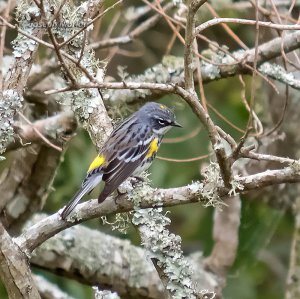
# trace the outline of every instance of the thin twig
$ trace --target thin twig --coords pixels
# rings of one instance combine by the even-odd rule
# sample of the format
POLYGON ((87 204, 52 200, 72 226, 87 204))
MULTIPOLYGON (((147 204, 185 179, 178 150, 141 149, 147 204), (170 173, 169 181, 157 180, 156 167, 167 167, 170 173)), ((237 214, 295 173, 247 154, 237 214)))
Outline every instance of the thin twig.
MULTIPOLYGON (((43 45, 51 49, 55 50, 54 44, 48 43, 39 38, 27 33, 24 31, 6 21, 1 15, 0 17, 0 21, 1 19, 4 23, 4 24, 13 29, 17 30, 17 32, 37 42, 38 43, 43 45)), ((77 65, 78 61, 78 60, 64 51, 62 50, 60 50, 61 55, 62 55, 78 66, 78 67, 87 77, 91 82, 96 82, 96 80, 82 64, 77 65)))
MULTIPOLYGON (((196 73, 198 81, 199 87, 200 99, 205 110, 208 111, 207 107, 207 103, 208 103, 206 98, 203 84, 201 68, 201 65, 199 57, 197 56, 195 60, 196 60, 196 73)), ((198 48, 198 44, 196 38, 193 43, 194 45, 194 50, 197 54, 199 52, 198 48)))
POLYGON ((157 159, 170 162, 182 163, 193 162, 203 160, 213 155, 213 153, 209 153, 211 154, 207 154, 192 158, 182 159, 166 158, 168 157, 157 156, 157 159))
MULTIPOLYGON (((245 49, 249 49, 248 48, 244 42, 239 38, 237 34, 235 34, 231 28, 226 24, 225 23, 221 23, 221 25, 231 38, 240 46, 245 49)), ((206 6, 213 16, 213 17, 217 18, 221 18, 220 17, 213 7, 208 3, 206 3, 206 6)))
POLYGON ((34 125, 23 113, 20 112, 18 113, 24 121, 28 124, 32 126, 32 128, 36 133, 46 144, 60 152, 62 152, 62 148, 59 147, 48 140, 34 125))
POLYGON ((207 103, 208 107, 220 118, 233 128, 239 132, 244 134, 246 132, 234 124, 230 121, 224 116, 215 108, 209 103, 207 103))
POLYGON ((212 26, 223 23, 233 23, 238 24, 253 25, 257 26, 256 23, 259 26, 264 27, 281 30, 298 30, 300 29, 300 25, 293 25, 275 24, 271 22, 266 22, 260 21, 256 22, 255 20, 246 19, 230 18, 217 18, 208 21, 196 27, 194 34, 195 36, 204 30, 212 26))
MULTIPOLYGON (((257 8, 258 4, 258 0, 255 0, 255 26, 255 37, 254 56, 253 67, 255 71, 257 68, 258 47, 259 45, 259 12, 257 8)), ((250 107, 248 123, 247 128, 248 128, 252 126, 253 117, 253 113, 254 109, 253 108, 255 104, 255 96, 256 72, 253 72, 252 75, 251 88, 250 101, 249 105, 250 107)), ((245 102, 245 103, 247 107, 247 102, 245 102)))
POLYGON ((170 144, 183 142, 193 138, 199 134, 201 132, 202 128, 200 126, 196 127, 196 128, 186 135, 180 137, 170 138, 164 138, 162 142, 164 144, 170 144))

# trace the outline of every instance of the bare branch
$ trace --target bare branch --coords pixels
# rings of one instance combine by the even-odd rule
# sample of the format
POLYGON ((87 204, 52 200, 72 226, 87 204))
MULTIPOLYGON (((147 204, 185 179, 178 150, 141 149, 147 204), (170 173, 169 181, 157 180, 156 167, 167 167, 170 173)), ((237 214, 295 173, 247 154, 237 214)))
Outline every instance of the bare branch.
POLYGON ((223 181, 226 188, 230 188, 230 183, 232 174, 231 173, 231 167, 229 159, 228 159, 223 145, 222 140, 216 127, 208 114, 204 109, 198 100, 196 94, 189 93, 182 88, 178 86, 176 86, 177 93, 189 104, 206 129, 209 135, 209 137, 219 165, 223 181))
POLYGON ((193 44, 194 38, 193 34, 195 26, 195 19, 194 19, 196 11, 194 7, 193 6, 193 2, 197 1, 193 1, 188 7, 186 24, 185 37, 184 59, 184 71, 185 87, 186 91, 192 93, 196 94, 194 87, 194 80, 193 73, 194 75, 193 56, 193 44))
POLYGON ((214 273, 218 273, 220 278, 224 281, 221 284, 225 287, 226 275, 228 270, 234 262, 236 257, 238 244, 238 236, 240 221, 241 205, 241 201, 239 196, 234 196, 225 200, 227 205, 222 208, 222 210, 219 209, 215 209, 214 214, 214 225, 213 230, 214 246, 210 255, 205 261, 206 264, 210 270, 214 273))
MULTIPOLYGON (((196 27, 194 34, 195 35, 199 34, 199 33, 208 28, 215 25, 223 23, 232 23, 250 25, 256 25, 256 21, 254 20, 249 19, 225 18, 216 18, 211 20, 210 20, 196 27)), ((298 30, 300 29, 300 25, 294 25, 276 24, 269 22, 257 21, 259 22, 257 22, 260 27, 266 27, 279 30, 298 30)))

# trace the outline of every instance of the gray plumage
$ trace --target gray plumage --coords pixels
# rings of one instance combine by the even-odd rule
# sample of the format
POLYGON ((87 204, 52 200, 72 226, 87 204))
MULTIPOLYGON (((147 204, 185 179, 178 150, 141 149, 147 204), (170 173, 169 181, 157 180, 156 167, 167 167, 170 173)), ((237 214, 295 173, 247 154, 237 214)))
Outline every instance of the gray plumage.
POLYGON ((163 136, 172 126, 180 126, 176 121, 174 113, 164 105, 152 102, 146 104, 115 128, 103 146, 99 153, 98 157, 103 157, 103 164, 89 170, 85 179, 82 184, 81 188, 74 196, 66 206, 61 214, 62 219, 66 219, 84 195, 89 193, 102 181, 106 182, 104 188, 100 194, 98 199, 99 203, 103 202, 109 195, 117 189, 119 185, 132 175, 137 175, 142 171, 148 168, 153 160, 160 145, 163 136), (151 143, 155 141, 155 146, 151 148, 151 143))

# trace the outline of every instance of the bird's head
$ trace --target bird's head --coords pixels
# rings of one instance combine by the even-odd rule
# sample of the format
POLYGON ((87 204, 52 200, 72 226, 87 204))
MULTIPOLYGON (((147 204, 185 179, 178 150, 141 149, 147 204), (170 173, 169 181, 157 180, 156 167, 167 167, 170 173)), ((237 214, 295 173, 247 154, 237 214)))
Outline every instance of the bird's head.
POLYGON ((149 123, 152 128, 153 132, 159 135, 165 134, 167 131, 173 127, 183 127, 178 123, 176 121, 176 117, 173 111, 166 106, 162 104, 153 102, 150 102, 146 104, 139 110, 140 115, 144 120, 149 122, 149 123))

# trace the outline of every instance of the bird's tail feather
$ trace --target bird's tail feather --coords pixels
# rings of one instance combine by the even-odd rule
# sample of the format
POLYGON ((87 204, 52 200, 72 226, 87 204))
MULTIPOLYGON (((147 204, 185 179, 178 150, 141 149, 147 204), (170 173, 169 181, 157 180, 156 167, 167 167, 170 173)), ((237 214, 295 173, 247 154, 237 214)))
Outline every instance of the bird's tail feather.
POLYGON ((61 214, 61 218, 65 220, 67 217, 74 209, 83 196, 90 192, 100 183, 102 179, 102 175, 101 173, 97 173, 86 179, 82 185, 81 189, 79 190, 67 204, 61 214))

